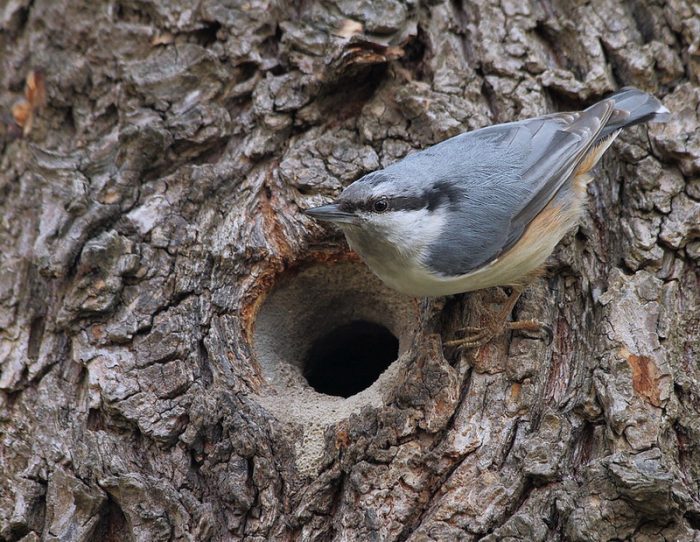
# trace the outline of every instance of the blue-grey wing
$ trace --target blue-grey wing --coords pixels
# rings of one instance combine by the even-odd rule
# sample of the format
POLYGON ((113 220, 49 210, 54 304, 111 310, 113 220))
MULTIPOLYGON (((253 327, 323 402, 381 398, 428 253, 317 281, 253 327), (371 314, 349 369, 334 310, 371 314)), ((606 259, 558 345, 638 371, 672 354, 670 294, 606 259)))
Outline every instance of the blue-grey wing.
POLYGON ((445 215, 447 223, 438 242, 434 243, 423 261, 434 272, 449 276, 465 274, 486 264, 505 252, 520 239, 527 227, 559 191, 588 153, 613 111, 614 102, 606 99, 579 113, 562 113, 494 126, 460 135, 411 156, 386 170, 408 182, 429 186, 446 201, 437 209, 450 210, 445 215))
POLYGON ((596 142, 614 110, 615 104, 611 99, 598 103, 582 112, 551 115, 541 120, 535 119, 524 122, 529 129, 535 128, 533 142, 533 159, 523 173, 523 183, 533 183, 537 186, 532 197, 524 203, 519 211, 512 218, 508 238, 503 250, 510 248, 522 235, 529 224, 544 208, 571 176, 596 142), (539 133, 545 130, 545 123, 551 126, 542 140, 538 140, 539 133))

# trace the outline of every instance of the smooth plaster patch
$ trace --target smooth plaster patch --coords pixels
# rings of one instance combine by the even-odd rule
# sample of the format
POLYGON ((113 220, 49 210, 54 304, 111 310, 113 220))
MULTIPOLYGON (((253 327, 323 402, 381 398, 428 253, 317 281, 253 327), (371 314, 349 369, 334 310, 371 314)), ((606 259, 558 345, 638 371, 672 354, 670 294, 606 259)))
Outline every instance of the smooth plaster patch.
POLYGON ((418 306, 415 299, 401 295, 388 288, 362 264, 346 263, 317 265, 304 269, 293 276, 282 280, 270 293, 261 306, 256 318, 253 334, 253 351, 268 385, 264 389, 258 398, 261 405, 270 411, 278 420, 300 425, 304 437, 297 445, 297 466, 302 473, 313 475, 324 452, 324 432, 330 426, 346 419, 367 407, 381 408, 389 395, 398 373, 408 360, 406 355, 418 327, 418 306), (308 383, 303 375, 304 364, 314 343, 337 328, 358 321, 371 322, 385 327, 399 340, 399 357, 370 386, 358 393, 346 398, 318 393, 308 383))

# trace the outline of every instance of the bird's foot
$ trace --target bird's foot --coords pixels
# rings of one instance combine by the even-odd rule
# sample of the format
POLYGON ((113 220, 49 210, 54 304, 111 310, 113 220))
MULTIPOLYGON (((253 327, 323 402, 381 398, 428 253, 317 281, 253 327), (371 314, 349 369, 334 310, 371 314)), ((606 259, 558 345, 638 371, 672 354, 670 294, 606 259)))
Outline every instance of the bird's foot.
POLYGON ((552 343, 554 336, 552 327, 549 325, 534 319, 522 320, 510 322, 506 322, 506 327, 510 330, 515 331, 517 330, 532 333, 538 335, 538 338, 545 340, 548 346, 552 343))
POLYGON ((507 331, 521 331, 540 334, 542 338, 546 337, 548 346, 553 341, 553 332, 550 326, 537 320, 521 320, 519 321, 493 321, 484 326, 478 327, 466 327, 462 328, 467 334, 464 338, 447 341, 444 344, 451 347, 460 347, 466 349, 470 349, 477 348, 486 344, 507 331))

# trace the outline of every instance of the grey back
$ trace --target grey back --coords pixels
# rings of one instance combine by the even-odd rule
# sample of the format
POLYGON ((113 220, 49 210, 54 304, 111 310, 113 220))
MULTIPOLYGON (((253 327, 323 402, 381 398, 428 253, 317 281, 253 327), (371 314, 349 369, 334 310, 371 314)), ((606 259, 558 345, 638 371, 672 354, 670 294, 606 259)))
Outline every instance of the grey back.
POLYGON ((448 223, 439 240, 432 248, 423 263, 434 272, 448 276, 465 274, 493 260, 517 242, 531 221, 555 195, 587 152, 612 111, 612 101, 603 101, 581 113, 554 115, 494 126, 459 135, 408 157, 380 172, 394 180, 393 186, 423 187, 442 198, 441 205, 447 206, 448 223))

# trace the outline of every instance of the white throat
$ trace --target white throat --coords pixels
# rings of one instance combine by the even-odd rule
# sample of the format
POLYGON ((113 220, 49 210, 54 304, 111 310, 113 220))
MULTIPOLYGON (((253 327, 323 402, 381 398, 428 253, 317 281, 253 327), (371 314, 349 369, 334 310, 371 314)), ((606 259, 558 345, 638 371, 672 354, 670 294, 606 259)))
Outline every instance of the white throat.
POLYGON ((392 288, 411 295, 416 295, 416 290, 422 290, 425 282, 426 269, 423 262, 431 245, 441 234, 446 222, 445 211, 420 209, 395 211, 369 216, 361 226, 343 225, 343 229, 349 244, 365 261, 372 270, 377 275, 392 288))

